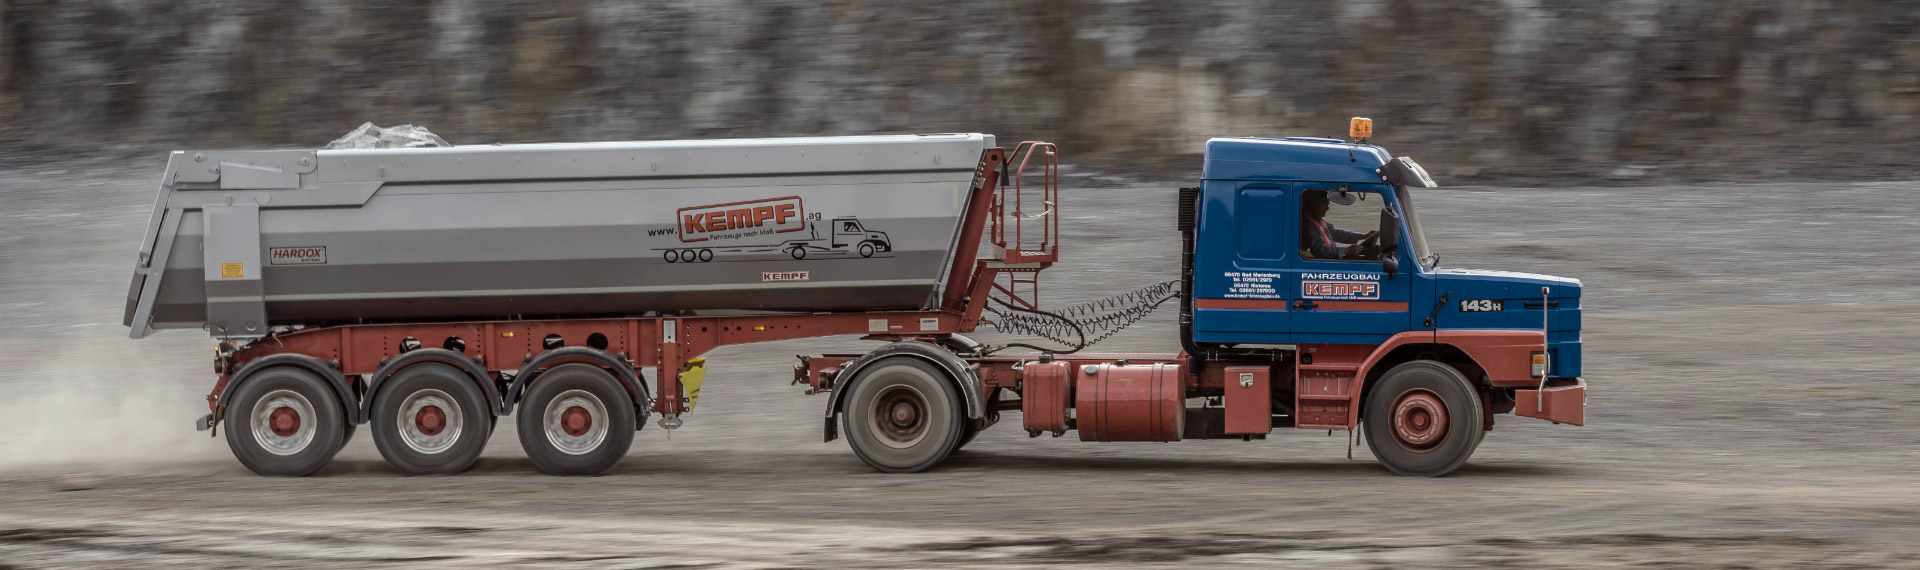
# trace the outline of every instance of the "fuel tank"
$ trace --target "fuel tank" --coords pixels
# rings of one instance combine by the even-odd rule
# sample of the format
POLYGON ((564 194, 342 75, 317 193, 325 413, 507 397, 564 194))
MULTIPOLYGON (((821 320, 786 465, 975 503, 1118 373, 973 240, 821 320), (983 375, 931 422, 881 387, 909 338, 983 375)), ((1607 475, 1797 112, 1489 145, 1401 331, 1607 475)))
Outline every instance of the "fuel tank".
POLYGON ((820 311, 917 309, 933 304, 959 233, 961 218, 982 153, 996 144, 990 134, 925 135, 502 145, 406 149, 290 151, 178 151, 171 153, 135 268, 124 318, 136 339, 155 329, 205 328, 218 337, 261 337, 270 327, 388 321, 610 316, 693 310, 820 311))

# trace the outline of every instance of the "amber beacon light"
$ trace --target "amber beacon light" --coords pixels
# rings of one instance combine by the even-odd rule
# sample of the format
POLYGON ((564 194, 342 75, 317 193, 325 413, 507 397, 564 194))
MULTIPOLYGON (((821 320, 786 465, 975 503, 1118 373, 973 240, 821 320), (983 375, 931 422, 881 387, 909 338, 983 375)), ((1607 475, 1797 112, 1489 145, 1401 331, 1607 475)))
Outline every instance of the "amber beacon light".
POLYGON ((1360 117, 1355 117, 1350 120, 1350 137, 1356 142, 1364 142, 1372 136, 1373 132, 1373 125, 1370 118, 1360 117))

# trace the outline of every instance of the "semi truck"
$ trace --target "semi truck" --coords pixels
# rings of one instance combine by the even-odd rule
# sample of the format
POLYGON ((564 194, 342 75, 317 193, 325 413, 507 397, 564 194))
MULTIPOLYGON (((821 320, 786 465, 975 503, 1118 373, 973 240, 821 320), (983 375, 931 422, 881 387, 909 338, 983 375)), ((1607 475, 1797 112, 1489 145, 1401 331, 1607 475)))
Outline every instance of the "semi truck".
POLYGON ((802 356, 790 380, 821 401, 823 440, 846 439, 857 457, 878 471, 904 473, 928 470, 1014 411, 1022 432, 1094 442, 1255 441, 1283 429, 1344 431, 1396 474, 1439 477, 1461 467, 1502 414, 1584 425, 1579 280, 1541 275, 1445 268, 1426 241, 1413 203, 1434 182, 1418 164, 1367 142, 1357 120, 1353 139, 1220 137, 1206 142, 1200 181, 1165 193, 1178 215, 1162 229, 1183 243, 1162 284, 1064 309, 1039 303, 1039 275, 1061 259, 1059 149, 1033 140, 1004 150, 990 134, 960 134, 502 145, 360 150, 171 152, 136 263, 123 320, 137 339, 165 329, 202 329, 217 341, 203 430, 221 430, 239 463, 264 476, 304 476, 324 467, 363 424, 390 465, 406 474, 457 474, 471 466, 504 415, 536 468, 556 476, 604 474, 627 454, 636 432, 650 424, 672 431, 689 419, 710 350, 731 345, 851 334, 879 344, 867 352, 802 356), (1096 354, 1087 347, 1165 303, 1177 303, 1180 333, 1165 353, 1096 354), (1022 342, 984 343, 969 337, 984 328, 1022 334, 1022 342))

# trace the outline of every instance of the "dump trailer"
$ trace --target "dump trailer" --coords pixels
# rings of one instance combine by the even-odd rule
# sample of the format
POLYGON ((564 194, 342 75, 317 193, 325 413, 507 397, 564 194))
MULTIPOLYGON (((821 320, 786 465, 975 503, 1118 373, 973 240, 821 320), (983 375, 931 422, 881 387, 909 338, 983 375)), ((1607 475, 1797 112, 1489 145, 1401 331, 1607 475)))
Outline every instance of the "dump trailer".
POLYGON ((1179 214, 1164 231, 1181 236, 1184 254, 1162 283, 1070 308, 1039 304, 1038 275, 1059 260, 1059 151, 1043 141, 1000 148, 992 135, 968 134, 469 146, 407 149, 291 151, 182 151, 171 153, 130 286, 125 321, 135 339, 162 329, 202 328, 217 340, 213 384, 199 429, 220 429, 240 462, 260 474, 298 476, 317 471, 365 423, 388 463, 408 474, 460 473, 476 460, 500 417, 511 414, 524 450, 540 470, 559 475, 602 474, 625 456, 638 429, 681 427, 704 383, 704 354, 723 345, 852 334, 881 344, 869 352, 800 356, 791 382, 823 397, 824 440, 847 439, 858 458, 882 472, 930 469, 1011 411, 1029 436, 1076 434, 1084 441, 1260 440, 1277 428, 1341 430, 1359 439, 1394 473, 1439 476, 1463 465, 1501 413, 1583 425, 1586 387, 1580 373, 1580 283, 1551 276, 1442 268, 1426 243, 1413 206, 1414 194, 1435 185, 1415 162, 1365 142, 1357 121, 1354 140, 1219 138, 1208 141, 1199 185, 1168 190, 1179 214), (1179 347, 1160 354, 1097 354, 1083 349, 1163 304, 1179 305, 1179 347), (964 335, 985 327, 1049 340, 984 344, 964 335))

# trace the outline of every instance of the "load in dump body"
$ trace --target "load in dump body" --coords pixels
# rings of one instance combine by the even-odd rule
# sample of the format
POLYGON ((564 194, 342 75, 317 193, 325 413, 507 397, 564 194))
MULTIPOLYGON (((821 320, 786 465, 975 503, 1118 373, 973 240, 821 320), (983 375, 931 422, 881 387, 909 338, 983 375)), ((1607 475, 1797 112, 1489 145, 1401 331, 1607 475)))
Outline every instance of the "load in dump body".
POLYGON ((825 398, 825 439, 846 438, 860 459, 883 472, 926 470, 1013 411, 1030 435, 1077 433, 1087 441, 1261 440, 1275 428, 1354 429, 1382 464, 1404 475, 1441 475, 1460 466, 1501 413, 1583 424, 1585 383, 1580 377, 1579 281, 1544 275, 1439 268, 1412 204, 1432 183, 1418 165, 1371 145, 1320 139, 1219 138, 1208 142, 1201 183, 1166 193, 1180 214, 1166 232, 1183 243, 1174 283, 1055 312, 1037 302, 1037 276, 1059 259, 1058 151, 1044 142, 1002 150, 988 134, 531 145, 340 151, 185 151, 172 154, 129 292, 126 320, 136 339, 158 329, 203 328, 222 340, 204 428, 224 421, 236 458, 262 474, 301 475, 325 465, 353 425, 367 423, 384 457, 403 473, 454 473, 473 463, 499 416, 514 411, 523 446, 538 468, 557 475, 602 473, 626 454, 634 431, 651 423, 673 430, 694 407, 704 376, 704 352, 727 344, 854 334, 883 344, 870 352, 802 357, 792 381, 825 398), (1162 303, 1179 306, 1180 351, 1160 354, 1037 352, 969 340, 980 324, 1082 344, 1162 303))

